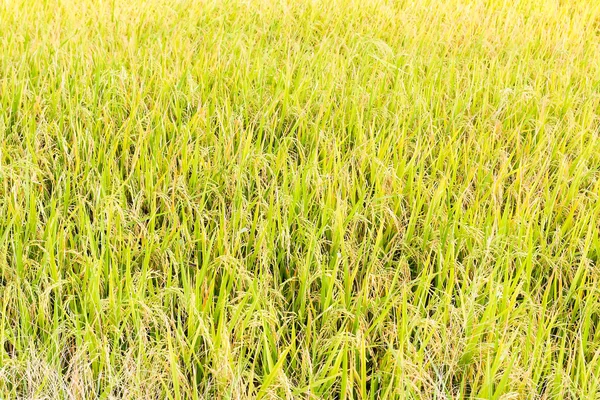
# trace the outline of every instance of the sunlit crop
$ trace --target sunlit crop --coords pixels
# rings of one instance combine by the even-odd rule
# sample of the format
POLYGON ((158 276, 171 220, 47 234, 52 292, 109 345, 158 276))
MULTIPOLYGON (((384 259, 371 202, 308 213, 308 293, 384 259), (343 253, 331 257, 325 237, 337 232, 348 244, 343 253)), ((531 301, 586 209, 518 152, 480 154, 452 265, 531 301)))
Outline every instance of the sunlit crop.
POLYGON ((313 0, 0 0, 0 399, 38 399, 599 399, 600 395, 600 3, 590 0, 313 0))

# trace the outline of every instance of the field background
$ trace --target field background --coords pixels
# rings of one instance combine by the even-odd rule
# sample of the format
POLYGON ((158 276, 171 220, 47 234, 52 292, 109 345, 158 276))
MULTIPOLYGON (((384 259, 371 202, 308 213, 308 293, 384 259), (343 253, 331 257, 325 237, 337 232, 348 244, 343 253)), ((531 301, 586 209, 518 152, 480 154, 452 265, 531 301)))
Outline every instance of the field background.
POLYGON ((0 0, 0 398, 203 399, 288 398, 316 399, 457 398, 512 399, 599 398, 600 378, 600 10, 597 1, 414 0, 410 1, 206 0, 0 0))

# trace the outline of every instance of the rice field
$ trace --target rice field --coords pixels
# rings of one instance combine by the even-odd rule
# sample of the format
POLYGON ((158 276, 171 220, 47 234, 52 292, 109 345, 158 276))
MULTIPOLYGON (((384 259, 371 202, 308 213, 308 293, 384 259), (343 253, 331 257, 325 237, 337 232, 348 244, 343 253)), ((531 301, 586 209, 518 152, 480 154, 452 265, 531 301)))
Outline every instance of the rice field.
POLYGON ((600 399, 600 2, 585 0, 0 0, 0 399, 600 399))

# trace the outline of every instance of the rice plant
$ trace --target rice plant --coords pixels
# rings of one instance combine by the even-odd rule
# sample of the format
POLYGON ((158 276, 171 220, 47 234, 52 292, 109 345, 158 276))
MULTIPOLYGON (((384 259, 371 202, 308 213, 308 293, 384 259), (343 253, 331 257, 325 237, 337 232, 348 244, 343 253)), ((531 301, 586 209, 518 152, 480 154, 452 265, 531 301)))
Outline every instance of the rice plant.
POLYGON ((0 398, 12 399, 600 399, 600 2, 585 0, 0 0, 0 398))

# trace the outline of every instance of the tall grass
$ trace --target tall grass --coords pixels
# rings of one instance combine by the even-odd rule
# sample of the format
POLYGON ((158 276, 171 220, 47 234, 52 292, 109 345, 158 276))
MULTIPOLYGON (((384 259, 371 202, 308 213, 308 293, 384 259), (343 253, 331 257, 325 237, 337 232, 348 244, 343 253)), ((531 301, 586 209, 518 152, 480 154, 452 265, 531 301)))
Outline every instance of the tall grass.
POLYGON ((0 344, 0 398, 200 399, 291 398, 314 399, 465 398, 600 398, 600 4, 594 1, 412 0, 254 0, 0 0, 0 344))

